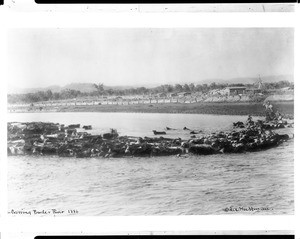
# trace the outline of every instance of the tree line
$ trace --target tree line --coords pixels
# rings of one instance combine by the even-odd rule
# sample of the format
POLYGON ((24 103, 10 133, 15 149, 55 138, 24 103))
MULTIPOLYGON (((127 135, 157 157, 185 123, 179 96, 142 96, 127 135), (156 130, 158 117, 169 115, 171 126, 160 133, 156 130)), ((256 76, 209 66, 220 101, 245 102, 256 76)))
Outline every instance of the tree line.
MULTIPOLYGON (((102 83, 96 84, 93 85, 95 90, 91 92, 82 92, 78 90, 68 89, 63 90, 59 92, 53 92, 50 90, 43 91, 39 91, 34 93, 18 94, 8 94, 8 103, 12 104, 19 103, 33 103, 43 101, 63 100, 79 98, 90 97, 117 96, 142 95, 155 95, 163 93, 168 94, 182 92, 197 92, 206 93, 212 90, 222 89, 226 87, 241 86, 249 87, 253 87, 253 84, 232 84, 216 83, 214 82, 210 84, 176 84, 172 85, 170 84, 166 84, 155 87, 150 88, 142 87, 123 89, 106 89, 102 83)), ((287 87, 293 88, 294 84, 288 81, 280 81, 273 83, 264 83, 263 86, 264 91, 272 90, 287 87)))

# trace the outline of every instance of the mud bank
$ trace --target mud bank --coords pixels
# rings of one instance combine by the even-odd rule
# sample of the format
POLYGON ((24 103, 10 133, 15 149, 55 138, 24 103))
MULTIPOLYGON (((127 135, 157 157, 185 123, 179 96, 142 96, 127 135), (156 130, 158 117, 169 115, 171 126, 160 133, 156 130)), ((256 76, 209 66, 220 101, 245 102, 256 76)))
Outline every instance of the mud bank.
MULTIPOLYGON (((175 113, 198 114, 234 115, 246 115, 250 114, 254 116, 265 116, 264 109, 262 103, 240 102, 233 102, 229 103, 219 102, 220 103, 212 102, 199 102, 197 103, 191 103, 187 104, 181 103, 169 103, 147 104, 118 105, 111 104, 107 105, 95 105, 77 106, 73 105, 63 106, 46 106, 41 108, 39 107, 9 107, 8 111, 12 113, 47 112, 117 112, 140 113, 175 113)), ((279 111, 287 117, 290 117, 294 115, 294 101, 288 102, 276 102, 272 103, 275 109, 279 111)))

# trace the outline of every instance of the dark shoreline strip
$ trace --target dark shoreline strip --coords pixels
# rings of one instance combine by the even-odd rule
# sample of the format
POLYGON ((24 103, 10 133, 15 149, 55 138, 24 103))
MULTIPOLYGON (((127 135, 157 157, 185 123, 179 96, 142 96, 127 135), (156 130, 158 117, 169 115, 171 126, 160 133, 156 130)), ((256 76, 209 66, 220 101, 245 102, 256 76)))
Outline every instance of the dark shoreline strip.
MULTIPOLYGON (((61 106, 56 108, 55 106, 48 106, 41 109, 38 107, 24 108, 19 108, 20 112, 16 108, 16 111, 9 110, 9 112, 14 113, 33 113, 40 112, 38 113, 55 112, 107 112, 138 113, 161 113, 184 114, 202 114, 225 115, 247 115, 251 114, 253 116, 265 116, 264 109, 261 103, 201 103, 183 104, 169 103, 167 104, 146 104, 124 105, 111 105, 77 106, 61 106)), ((294 102, 275 102, 271 104, 273 104, 276 109, 283 114, 291 118, 294 114, 294 102)))

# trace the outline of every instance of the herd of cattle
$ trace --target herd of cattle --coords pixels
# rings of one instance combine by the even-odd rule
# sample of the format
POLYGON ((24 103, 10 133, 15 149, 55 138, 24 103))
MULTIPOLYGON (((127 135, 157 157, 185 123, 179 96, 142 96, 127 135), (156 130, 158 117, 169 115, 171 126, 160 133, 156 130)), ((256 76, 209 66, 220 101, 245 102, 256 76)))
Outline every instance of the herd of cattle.
MULTIPOLYGON (((285 121, 274 121, 270 122, 262 121, 254 121, 249 117, 246 123, 240 122, 235 122, 232 131, 228 132, 218 132, 207 135, 199 134, 200 132, 191 131, 191 139, 185 140, 179 138, 153 137, 140 137, 120 136, 114 128, 108 133, 100 135, 94 135, 87 132, 93 127, 89 125, 81 127, 85 130, 77 130, 81 124, 66 126, 62 124, 39 122, 28 122, 24 123, 16 122, 9 122, 7 126, 8 133, 7 146, 8 155, 54 155, 62 157, 123 157, 159 156, 191 154, 204 155, 226 153, 239 153, 263 150, 277 146, 291 138, 288 134, 279 134, 275 132, 277 128, 289 127, 293 127, 293 123, 289 123, 285 121)), ((154 134, 168 134, 165 132, 153 131, 154 134)))

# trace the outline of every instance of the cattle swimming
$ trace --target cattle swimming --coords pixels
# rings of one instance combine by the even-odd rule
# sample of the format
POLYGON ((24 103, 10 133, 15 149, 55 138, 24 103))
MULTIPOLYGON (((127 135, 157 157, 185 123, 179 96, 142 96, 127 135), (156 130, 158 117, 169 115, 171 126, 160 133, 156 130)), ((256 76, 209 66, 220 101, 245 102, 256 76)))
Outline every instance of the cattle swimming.
MULTIPOLYGON (((180 138, 150 137, 146 137, 120 136, 116 129, 110 129, 110 131, 101 135, 93 135, 85 131, 92 130, 92 125, 86 125, 79 132, 80 124, 75 124, 67 126, 56 123, 34 122, 8 122, 7 127, 8 132, 7 139, 7 151, 8 155, 55 155, 61 157, 124 157, 161 156, 191 154, 203 155, 229 153, 240 153, 264 150, 277 146, 291 138, 288 134, 279 134, 274 131, 278 128, 287 127, 293 127, 293 123, 281 122, 266 122, 262 121, 252 122, 248 121, 245 125, 239 122, 235 124, 233 130, 226 132, 217 132, 206 135, 201 131, 190 131, 185 126, 182 132, 187 131, 192 134, 188 140, 184 140, 180 138)), ((161 131, 153 130, 153 135, 167 135, 166 131, 161 131)))

